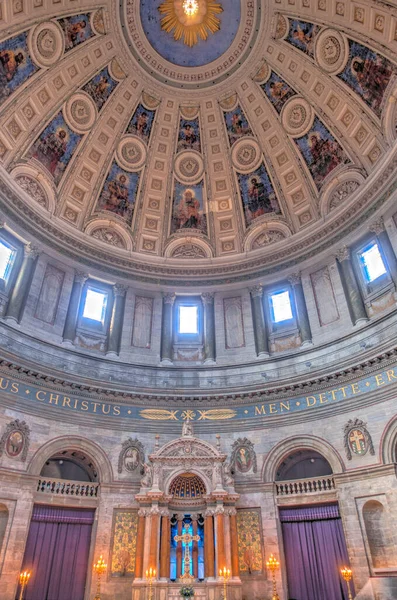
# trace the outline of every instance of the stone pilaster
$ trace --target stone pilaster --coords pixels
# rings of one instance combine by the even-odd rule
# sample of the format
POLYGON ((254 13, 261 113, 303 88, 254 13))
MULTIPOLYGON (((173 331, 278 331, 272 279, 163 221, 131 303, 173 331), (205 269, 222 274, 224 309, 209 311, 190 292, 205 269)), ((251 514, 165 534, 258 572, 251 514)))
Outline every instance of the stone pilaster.
POLYGON ((88 274, 80 272, 76 272, 70 297, 69 304, 64 327, 63 336, 63 340, 73 344, 76 336, 76 330, 79 313, 81 298, 84 285, 88 278, 88 274))
POLYGON ((263 302, 263 286, 258 285, 251 288, 250 289, 252 311, 254 332, 255 344, 257 356, 262 357, 269 357, 269 347, 267 330, 263 302))
POLYGON ((165 363, 172 363, 173 355, 173 306, 175 301, 176 295, 172 293, 165 293, 163 296, 163 310, 162 321, 161 344, 161 361, 165 363))
POLYGON ((22 318, 33 275, 37 257, 39 254, 39 250, 30 244, 24 246, 24 257, 9 300, 5 316, 10 319, 20 323, 22 318))
POLYGON ((115 284, 113 287, 113 297, 114 297, 109 329, 108 346, 107 354, 109 355, 118 356, 120 351, 120 346, 123 326, 125 302, 126 293, 128 288, 120 284, 115 284))
POLYGON ((308 313, 300 274, 293 274, 287 279, 291 285, 293 290, 297 315, 299 330, 300 330, 301 342, 302 347, 312 345, 312 335, 308 313))
POLYGON ((350 250, 345 246, 338 251, 336 256, 339 266, 339 270, 345 295, 353 326, 368 321, 368 317, 365 308, 360 289, 352 265, 350 250))
POLYGON ((204 309, 204 348, 205 362, 214 363, 216 355, 215 340, 215 327, 214 304, 214 294, 207 292, 201 295, 204 309))

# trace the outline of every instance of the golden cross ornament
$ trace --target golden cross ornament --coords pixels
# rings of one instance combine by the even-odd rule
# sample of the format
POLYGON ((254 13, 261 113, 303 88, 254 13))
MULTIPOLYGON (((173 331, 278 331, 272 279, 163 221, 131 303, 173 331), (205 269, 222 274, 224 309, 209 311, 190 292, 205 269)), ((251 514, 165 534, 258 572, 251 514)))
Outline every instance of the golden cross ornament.
POLYGON ((184 572, 179 579, 186 581, 191 581, 194 579, 190 573, 190 551, 189 546, 190 542, 195 541, 200 541, 200 535, 192 535, 188 532, 189 530, 189 524, 184 524, 185 531, 182 535, 178 535, 174 536, 174 541, 185 543, 184 562, 184 572))

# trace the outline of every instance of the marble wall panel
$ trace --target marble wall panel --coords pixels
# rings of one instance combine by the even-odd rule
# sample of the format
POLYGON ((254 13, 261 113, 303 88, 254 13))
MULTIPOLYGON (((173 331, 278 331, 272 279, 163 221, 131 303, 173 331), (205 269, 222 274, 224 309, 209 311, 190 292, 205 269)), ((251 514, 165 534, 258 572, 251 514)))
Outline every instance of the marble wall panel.
POLYGON ((65 276, 65 272, 48 263, 46 269, 36 307, 34 317, 46 323, 54 325, 62 288, 65 276))
POLYGON ((233 298, 225 298, 223 302, 224 304, 224 316, 225 338, 225 345, 226 349, 245 347, 244 327, 241 297, 235 297, 233 298))
POLYGON ((336 302, 333 288, 328 267, 324 267, 311 274, 311 279, 315 300, 316 307, 321 327, 322 326, 330 324, 339 319, 339 314, 336 302))
POLYGON ((153 312, 153 298, 137 296, 135 303, 132 338, 132 346, 136 347, 149 349, 151 346, 152 324, 153 312))

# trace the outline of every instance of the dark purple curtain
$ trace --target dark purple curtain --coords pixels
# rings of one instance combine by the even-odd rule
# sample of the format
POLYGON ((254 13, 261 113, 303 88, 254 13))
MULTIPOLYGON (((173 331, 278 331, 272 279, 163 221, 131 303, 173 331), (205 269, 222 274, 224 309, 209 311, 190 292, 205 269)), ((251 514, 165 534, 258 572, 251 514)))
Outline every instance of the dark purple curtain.
POLYGON ((33 511, 24 557, 22 570, 30 570, 32 574, 24 596, 25 600, 83 600, 87 573, 92 526, 94 519, 95 510, 76 509, 35 505, 33 511))
POLYGON ((289 597, 298 600, 347 600, 348 596, 346 583, 341 576, 340 569, 349 565, 349 561, 338 506, 338 504, 299 508, 280 509, 286 566, 288 583, 289 597))

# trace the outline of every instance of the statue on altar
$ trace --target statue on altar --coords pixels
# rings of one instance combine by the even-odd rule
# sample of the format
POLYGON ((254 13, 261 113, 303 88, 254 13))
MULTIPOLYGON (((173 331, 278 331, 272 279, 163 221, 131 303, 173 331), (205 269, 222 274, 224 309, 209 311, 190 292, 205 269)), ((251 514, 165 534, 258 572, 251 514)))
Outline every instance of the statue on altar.
POLYGON ((183 423, 182 430, 182 437, 193 437, 193 426, 190 420, 188 419, 183 423))

